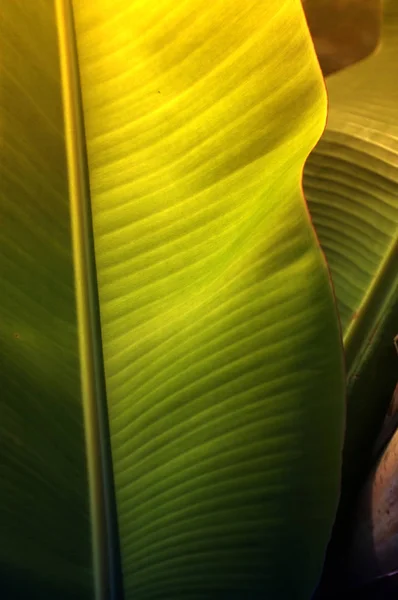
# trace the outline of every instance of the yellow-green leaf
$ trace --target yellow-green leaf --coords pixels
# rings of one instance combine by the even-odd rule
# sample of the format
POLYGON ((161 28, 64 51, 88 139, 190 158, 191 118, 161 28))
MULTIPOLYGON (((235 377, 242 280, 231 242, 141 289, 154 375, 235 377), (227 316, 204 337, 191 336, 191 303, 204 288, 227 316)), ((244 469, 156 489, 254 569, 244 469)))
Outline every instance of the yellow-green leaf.
POLYGON ((374 438, 381 424, 386 407, 397 378, 396 356, 393 340, 398 331, 398 82, 397 72, 398 52, 398 6, 396 0, 385 0, 384 7, 381 44, 374 55, 353 67, 327 79, 329 110, 327 127, 319 143, 307 162, 304 177, 304 188, 315 226, 329 264, 335 288, 343 330, 348 378, 348 409, 344 467, 344 488, 354 492, 368 460, 374 438))
MULTIPOLYGON (((9 159, 1 162, 2 176, 11 179, 0 205, 6 223, 0 243, 1 278, 16 297, 0 303, 2 335, 1 353, 5 414, 0 425, 3 439, 15 432, 14 412, 24 430, 18 472, 9 468, 2 484, 7 498, 0 525, 7 520, 14 554, 2 546, 0 577, 9 569, 26 570, 38 597, 90 598, 90 561, 87 555, 88 505, 82 445, 80 400, 83 406, 91 506, 92 545, 96 598, 107 598, 106 585, 114 583, 113 560, 112 486, 104 408, 108 409, 125 600, 196 598, 309 598, 319 576, 338 500, 344 410, 342 356, 336 311, 326 265, 312 228, 301 190, 301 174, 306 157, 319 138, 325 122, 326 102, 322 79, 299 0, 187 2, 91 0, 73 2, 74 21, 67 1, 56 1, 56 26, 52 4, 42 0, 26 6, 9 0, 4 3, 0 70, 11 91, 0 99, 0 120, 9 159), (20 519, 32 481, 56 486, 56 495, 45 487, 39 503, 31 499, 28 518, 20 519), (59 72, 54 37, 59 39, 65 138, 61 133, 59 72), (36 411, 43 417, 32 425, 28 415, 36 411), (76 323, 71 269, 75 276, 76 323), (72 557, 73 542, 81 553, 72 557)), ((9 441, 0 463, 2 469, 13 449, 9 441)))

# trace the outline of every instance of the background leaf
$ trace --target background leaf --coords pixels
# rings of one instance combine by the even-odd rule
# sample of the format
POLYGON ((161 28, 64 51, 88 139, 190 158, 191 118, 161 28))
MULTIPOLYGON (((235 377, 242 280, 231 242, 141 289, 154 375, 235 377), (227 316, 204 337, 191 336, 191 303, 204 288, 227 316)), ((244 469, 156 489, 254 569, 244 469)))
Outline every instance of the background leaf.
POLYGON ((329 112, 327 127, 319 143, 307 162, 304 175, 304 188, 315 227, 331 270, 343 329, 348 377, 348 400, 347 433, 344 452, 343 495, 356 493, 368 466, 373 441, 381 425, 397 377, 396 358, 393 339, 398 330, 398 270, 397 249, 398 227, 398 81, 395 74, 398 57, 397 4, 393 0, 384 4, 381 46, 373 56, 355 66, 328 78, 329 112))

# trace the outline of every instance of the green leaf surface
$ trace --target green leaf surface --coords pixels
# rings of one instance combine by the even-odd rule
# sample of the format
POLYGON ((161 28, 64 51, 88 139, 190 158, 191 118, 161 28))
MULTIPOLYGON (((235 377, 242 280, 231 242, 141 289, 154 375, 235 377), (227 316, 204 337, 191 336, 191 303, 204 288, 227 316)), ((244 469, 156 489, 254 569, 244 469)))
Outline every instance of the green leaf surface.
MULTIPOLYGON (((326 109, 324 86, 299 0, 278 0, 241 2, 89 0, 73 2, 74 22, 66 1, 56 1, 57 26, 49 2, 32 3, 30 13, 8 0, 3 38, 15 46, 15 58, 0 58, 2 71, 11 71, 13 59, 21 71, 12 72, 22 98, 11 106, 0 100, 1 127, 9 110, 26 123, 7 125, 7 144, 16 146, 22 135, 32 136, 24 144, 25 159, 46 165, 33 172, 15 157, 1 163, 4 174, 14 173, 15 185, 1 196, 0 206, 10 221, 0 241, 1 277, 16 292, 15 301, 0 303, 10 334, 2 356, 8 382, 2 405, 7 412, 19 402, 32 411, 39 403, 54 431, 40 421, 33 427, 20 407, 18 415, 29 436, 38 435, 44 446, 35 469, 55 487, 64 504, 46 498, 30 505, 30 521, 51 523, 42 538, 21 518, 28 458, 21 455, 21 472, 9 470, 3 485, 18 501, 8 520, 16 558, 3 553, 3 567, 32 565, 35 577, 46 572, 46 535, 56 537, 53 556, 63 568, 64 536, 77 546, 89 523, 84 460, 82 456, 82 416, 84 412, 96 595, 107 599, 101 561, 111 560, 109 516, 110 481, 106 463, 107 433, 103 417, 106 393, 126 600, 194 598, 309 598, 320 574, 338 500, 344 415, 342 353, 337 316, 327 268, 311 224, 301 190, 302 166, 324 128, 326 109), (65 140, 62 135, 58 112, 54 135, 40 139, 41 120, 27 112, 33 96, 35 109, 51 115, 60 93, 55 47, 25 53, 31 61, 19 58, 26 43, 33 45, 42 30, 59 39, 65 140), (40 340, 39 347, 17 345, 13 330, 40 340), (49 91, 34 69, 46 71, 52 63, 53 91, 49 91), (36 292, 56 316, 38 313, 36 292), (37 188, 39 179, 52 189, 46 195, 37 188), (62 351, 70 358, 70 372, 59 358, 62 351), (28 195, 18 195, 18 182, 24 182, 28 195), (75 462, 69 471, 63 461, 72 454, 75 462), (75 414, 75 430, 63 416, 75 414), (55 437, 58 450, 44 444, 55 437), (31 236, 32 246, 18 253, 31 236), (102 329, 98 332, 98 302, 102 329)), ((74 557, 74 578, 91 573, 85 553, 74 557)), ((2 437, 16 428, 9 415, 1 423, 2 437)), ((76 579, 76 597, 91 586, 76 579)), ((53 571, 56 586, 64 584, 58 570, 53 571)), ((40 598, 51 596, 45 581, 40 598)), ((10 453, 0 455, 2 467, 10 453)))
POLYGON ((397 370, 393 339, 398 330, 398 81, 397 73, 398 55, 398 10, 396 0, 391 0, 384 3, 381 44, 375 53, 368 59, 327 79, 329 106, 327 127, 319 143, 307 161, 304 174, 304 188, 315 227, 329 264, 337 298, 344 338, 348 379, 348 409, 344 469, 344 487, 354 490, 364 468, 396 380, 397 370))
POLYGON ((325 96, 299 1, 261 3, 190 2, 179 5, 172 3, 87 2, 74 4, 89 167, 107 390, 126 596, 144 598, 177 598, 274 593, 308 597, 320 570, 338 493, 342 413, 342 380, 338 332, 326 269, 312 232, 300 189, 301 167, 324 126, 325 96))
POLYGON ((68 182, 65 156, 64 129, 55 15, 51 3, 39 0, 34 2, 2 2, 0 13, 0 488, 0 596, 6 600, 26 598, 88 599, 92 580, 89 508, 79 370, 78 344, 73 283, 73 265, 69 221, 68 182))

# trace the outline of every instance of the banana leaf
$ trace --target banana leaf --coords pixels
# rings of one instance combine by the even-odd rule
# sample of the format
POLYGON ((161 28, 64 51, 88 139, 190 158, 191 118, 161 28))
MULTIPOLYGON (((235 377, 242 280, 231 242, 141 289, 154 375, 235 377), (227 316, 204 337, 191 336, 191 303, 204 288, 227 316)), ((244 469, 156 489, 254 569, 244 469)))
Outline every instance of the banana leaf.
POLYGON ((371 57, 326 79, 329 107, 327 127, 320 141, 306 163, 303 184, 313 222, 330 268, 341 318, 346 358, 348 412, 343 464, 342 501, 349 505, 368 469, 373 442, 381 426, 387 406, 396 382, 398 368, 393 340, 398 331, 398 73, 398 3, 394 0, 386 0, 383 5, 381 39, 377 49, 371 57))
POLYGON ((18 2, 6 0, 2 3, 0 41, 1 210, 0 273, 2 288, 0 311, 1 438, 0 584, 6 598, 120 598, 133 599, 309 597, 319 577, 338 501, 344 421, 344 377, 340 331, 329 274, 300 189, 304 162, 323 131, 326 114, 325 91, 300 0, 188 2, 107 0, 18 2))

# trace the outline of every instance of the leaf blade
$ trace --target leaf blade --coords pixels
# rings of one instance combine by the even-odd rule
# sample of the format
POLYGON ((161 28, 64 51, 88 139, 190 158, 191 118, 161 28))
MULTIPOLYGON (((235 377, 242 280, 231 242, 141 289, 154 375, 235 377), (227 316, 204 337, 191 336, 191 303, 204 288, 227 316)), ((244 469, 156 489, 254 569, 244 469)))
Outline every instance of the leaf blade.
POLYGON ((328 125, 320 142, 307 161, 304 176, 304 187, 315 226, 330 266, 342 321, 348 377, 348 409, 343 482, 344 495, 354 493, 358 482, 364 474, 372 443, 382 422, 387 403, 395 384, 395 355, 393 343, 398 315, 398 269, 396 257, 398 244, 398 174, 397 167, 398 137, 396 104, 398 92, 394 70, 397 54, 397 24, 395 2, 384 2, 381 44, 375 53, 366 60, 328 79, 329 110, 328 125))
POLYGON ((0 326, 1 420, 0 445, 1 497, 0 526, 3 541, 0 552, 0 576, 2 595, 9 598, 36 597, 55 597, 65 600, 90 598, 92 593, 90 531, 84 433, 80 399, 80 388, 69 220, 66 167, 64 149, 62 103, 59 91, 59 72, 55 18, 52 4, 39 0, 35 4, 3 3, 0 18, 0 204, 1 220, 0 243, 0 277, 1 283, 0 326))
POLYGON ((240 593, 291 592, 298 585, 304 598, 319 572, 337 500, 342 419, 342 370, 338 328, 327 272, 309 222, 300 191, 301 168, 323 125, 326 98, 299 2, 240 4, 192 2, 177 6, 166 3, 99 3, 74 4, 83 91, 107 386, 124 571, 127 597, 175 597, 227 592, 229 578, 240 593), (282 580, 286 561, 293 565, 304 529, 315 518, 320 519, 309 547, 312 559, 298 562, 290 581, 282 580), (303 58, 303 70, 292 69, 282 83, 278 67, 281 59, 288 65, 297 51, 303 58), (295 498, 311 497, 302 519, 294 520, 288 489, 295 498), (321 411, 314 398, 322 392, 323 406, 330 416, 330 429, 321 426, 321 411), (322 478, 323 468, 330 474, 324 476, 323 509, 317 503, 321 493, 313 481, 313 473, 322 478), (289 406, 298 429, 288 427, 289 417, 282 418, 282 402, 289 406), (319 438, 307 421, 310 412, 323 433, 319 438), (269 50, 282 34, 281 56, 269 50), (287 458, 278 459, 277 447, 288 445, 287 458), (255 464, 253 476, 245 486, 245 469, 255 464), (330 354, 318 340, 323 335, 331 345, 330 354), (311 442, 325 449, 314 457, 311 442), (288 384, 298 386, 289 402, 288 384), (305 117, 294 108, 299 97, 305 117), (244 529, 249 543, 240 549, 244 529), (305 396, 312 398, 311 409, 305 406, 305 396), (161 514, 166 501, 170 515, 161 514), (277 507, 283 497, 286 511, 277 507), (285 433, 278 439, 280 422, 285 433), (287 547, 276 551, 283 539, 287 547), (216 471, 224 469, 225 480, 216 471), (236 454, 231 446, 236 438, 236 454))

